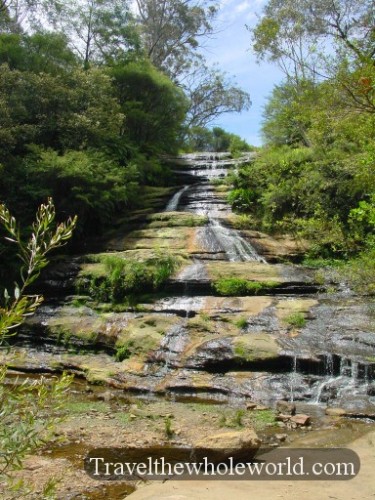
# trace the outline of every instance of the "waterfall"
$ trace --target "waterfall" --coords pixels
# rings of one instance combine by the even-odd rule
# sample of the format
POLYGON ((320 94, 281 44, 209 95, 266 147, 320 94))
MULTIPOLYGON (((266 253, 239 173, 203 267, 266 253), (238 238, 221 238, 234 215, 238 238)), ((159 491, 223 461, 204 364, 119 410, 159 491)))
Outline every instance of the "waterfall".
POLYGON ((165 212, 176 211, 178 208, 179 203, 182 196, 187 190, 190 186, 186 185, 181 190, 176 193, 168 203, 165 209, 165 212))
POLYGON ((225 253, 229 261, 235 262, 242 261, 256 261, 266 263, 265 259, 257 254, 253 246, 240 235, 238 231, 225 227, 219 219, 210 218, 209 225, 213 236, 221 249, 223 253, 225 253))
POLYGON ((296 354, 293 358, 292 371, 289 379, 290 385, 290 402, 294 402, 294 393, 297 375, 297 358, 296 354))
POLYGON ((266 263, 265 259, 259 255, 250 243, 236 230, 225 226, 220 219, 222 213, 230 214, 230 208, 223 198, 218 195, 213 186, 207 181, 221 178, 228 174, 228 169, 234 167, 244 161, 248 160, 248 156, 238 160, 231 159, 229 153, 202 153, 198 154, 185 156, 186 166, 195 177, 200 177, 203 181, 190 186, 186 185, 173 196, 166 206, 165 211, 188 211, 198 215, 205 215, 208 219, 207 225, 200 231, 200 239, 204 248, 211 252, 225 255, 227 260, 234 262, 256 261, 266 263), (181 198, 186 193, 181 207, 181 198))

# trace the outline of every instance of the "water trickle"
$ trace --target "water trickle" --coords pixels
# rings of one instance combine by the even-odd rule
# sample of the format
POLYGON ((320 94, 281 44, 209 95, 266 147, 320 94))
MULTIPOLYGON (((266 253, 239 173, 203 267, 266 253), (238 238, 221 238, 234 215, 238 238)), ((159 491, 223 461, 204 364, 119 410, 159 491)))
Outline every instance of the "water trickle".
POLYGON ((226 254, 229 261, 237 262, 240 261, 256 261, 265 263, 266 262, 264 258, 258 255, 253 246, 240 235, 238 231, 225 227, 219 219, 210 218, 208 227, 209 235, 217 245, 220 251, 226 254))
POLYGON ((180 202, 182 195, 186 192, 189 187, 190 186, 186 185, 181 190, 176 193, 168 203, 165 209, 165 212, 176 211, 180 202))
POLYGON ((325 377, 322 381, 318 383, 315 389, 316 392, 315 397, 312 398, 312 403, 315 404, 320 404, 322 401, 322 396, 323 392, 330 388, 331 384, 332 384, 343 378, 344 377, 334 377, 330 376, 332 377, 325 377))
POLYGON ((294 356, 293 358, 292 369, 291 374, 289 379, 290 381, 290 402, 294 402, 294 393, 296 384, 297 376, 297 356, 294 356))
POLYGON ((334 368, 333 359, 333 355, 329 353, 325 357, 325 363, 324 369, 326 374, 330 376, 334 375, 333 374, 334 368))

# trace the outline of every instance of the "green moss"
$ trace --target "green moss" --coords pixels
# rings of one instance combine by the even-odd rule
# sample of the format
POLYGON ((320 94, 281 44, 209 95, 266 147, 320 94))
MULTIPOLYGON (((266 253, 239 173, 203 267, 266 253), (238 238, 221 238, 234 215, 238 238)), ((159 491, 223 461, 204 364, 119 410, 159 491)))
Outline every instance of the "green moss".
POLYGON ((249 413, 249 417, 252 424, 254 428, 258 431, 262 430, 267 427, 271 424, 275 424, 275 415, 274 411, 270 410, 254 410, 249 413))
POLYGON ((133 344, 134 343, 130 342, 119 346, 117 346, 115 356, 116 361, 121 362, 131 357, 133 344))
POLYGON ((248 323, 246 318, 239 318, 233 323, 241 330, 245 330, 245 327, 246 329, 248 323))
POLYGON ((163 212, 165 213, 160 213, 149 216, 148 220, 150 220, 149 228, 176 227, 195 227, 204 226, 208 220, 206 216, 195 215, 195 214, 181 212, 177 213, 163 212))
POLYGON ((223 278, 213 282, 212 286, 215 292, 222 296, 237 296, 256 295, 260 293, 276 287, 280 285, 280 283, 272 281, 267 281, 263 282, 257 281, 252 281, 240 278, 223 278))
POLYGON ((267 333, 260 333, 256 334, 252 333, 253 334, 243 334, 235 338, 233 342, 233 351, 235 356, 239 362, 255 362, 278 357, 279 353, 279 347, 275 339, 267 333))
POLYGON ((234 355, 235 353, 236 357, 240 358, 245 361, 253 361, 254 359, 252 352, 246 345, 239 343, 235 346, 234 351, 234 355))
POLYGON ((69 415, 75 415, 86 414, 91 411, 96 411, 104 413, 110 410, 110 406, 104 402, 95 401, 75 402, 67 401, 64 405, 64 411, 69 415))
POLYGON ((284 320, 289 326, 297 328, 303 328, 306 324, 306 320, 305 315, 301 312, 295 312, 286 317, 284 320))
POLYGON ((165 253, 141 262, 131 259, 126 259, 121 255, 116 255, 106 256, 100 255, 96 257, 98 261, 96 264, 90 264, 85 266, 80 274, 76 284, 77 292, 81 294, 88 294, 90 297, 99 302, 104 302, 120 303, 129 302, 129 305, 136 301, 136 296, 151 290, 157 291, 177 269, 180 264, 180 260, 175 257, 165 253))

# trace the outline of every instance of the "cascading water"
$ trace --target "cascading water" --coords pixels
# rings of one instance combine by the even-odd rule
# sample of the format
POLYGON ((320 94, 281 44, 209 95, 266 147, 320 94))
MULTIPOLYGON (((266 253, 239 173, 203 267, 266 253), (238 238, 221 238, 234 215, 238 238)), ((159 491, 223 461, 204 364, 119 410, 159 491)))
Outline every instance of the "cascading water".
POLYGON ((229 261, 237 262, 240 261, 256 261, 266 263, 265 259, 257 254, 257 253, 251 244, 247 241, 235 230, 224 226, 220 220, 215 218, 210 218, 208 224, 205 228, 205 234, 202 238, 202 240, 206 240, 211 248, 216 248, 218 252, 225 253, 229 261))
MULTIPOLYGON (((231 213, 228 205, 216 195, 212 185, 206 181, 225 176, 228 168, 236 163, 229 159, 227 154, 209 153, 211 154, 185 157, 188 161, 189 174, 202 179, 202 181, 191 186, 186 185, 173 196, 166 206, 165 211, 186 211, 206 216, 208 220, 207 224, 198 231, 200 241, 207 250, 224 256, 227 261, 251 261, 266 262, 263 258, 257 254, 254 248, 235 230, 225 227, 218 217, 222 213, 231 213)), ((202 308, 203 302, 202 297, 194 297, 189 291, 189 283, 208 278, 204 265, 201 261, 195 260, 192 265, 185 268, 176 279, 184 283, 184 291, 183 296, 163 299, 155 305, 162 310, 178 313, 185 318, 181 324, 167 332, 159 349, 154 356, 155 361, 164 362, 162 373, 172 367, 188 342, 186 324, 190 316, 196 314, 202 308)))
POLYGON ((265 259, 258 254, 251 244, 242 237, 238 231, 225 226, 218 216, 223 212, 230 214, 229 206, 216 195, 212 185, 207 180, 214 180, 226 175, 229 167, 236 165, 236 160, 228 160, 228 154, 210 153, 202 154, 194 156, 190 155, 186 157, 190 171, 196 177, 201 178, 202 182, 197 183, 190 189, 186 186, 175 194, 166 207, 166 211, 189 211, 201 215, 207 216, 208 222, 199 232, 198 237, 201 244, 210 252, 224 255, 227 260, 235 262, 256 261, 266 263, 265 259), (180 203, 184 195, 184 203, 180 203))
POLYGON ((190 186, 186 185, 181 190, 176 193, 168 203, 165 209, 165 212, 176 211, 179 203, 182 196, 190 186))

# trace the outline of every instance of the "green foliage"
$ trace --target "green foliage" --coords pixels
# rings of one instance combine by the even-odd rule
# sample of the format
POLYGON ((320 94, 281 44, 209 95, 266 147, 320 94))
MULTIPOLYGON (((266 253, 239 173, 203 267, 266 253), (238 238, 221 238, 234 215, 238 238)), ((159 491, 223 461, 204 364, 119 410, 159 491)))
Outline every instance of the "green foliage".
POLYGON ((251 210, 254 204, 257 200, 257 194, 255 190, 243 188, 238 188, 240 189, 235 189, 231 190, 227 197, 228 201, 232 206, 234 210, 239 211, 244 211, 246 212, 251 210))
POLYGON ((306 324, 306 319, 304 314, 300 312, 296 312, 289 315, 285 318, 285 321, 289 326, 297 328, 303 328, 306 324))
POLYGON ((365 249, 339 269, 339 274, 343 279, 347 280, 350 284, 357 292, 371 295, 375 295, 375 240, 373 236, 368 239, 365 249))
POLYGON ((248 320, 245 318, 241 318, 235 321, 235 327, 236 325, 239 329, 244 330, 247 328, 248 324, 248 320))
POLYGON ((35 221, 32 226, 32 233, 28 241, 24 242, 21 237, 20 230, 15 219, 4 204, 0 204, 0 222, 8 234, 7 239, 17 246, 22 265, 20 272, 20 284, 16 283, 12 299, 7 290, 4 290, 5 307, 0 308, 0 344, 14 329, 21 324, 27 315, 33 314, 42 301, 42 297, 37 295, 31 296, 24 295, 26 290, 38 277, 41 271, 48 263, 46 256, 50 251, 62 246, 71 238, 77 219, 69 220, 65 223, 61 223, 54 229, 56 213, 55 208, 50 198, 47 203, 40 206, 37 212, 35 221))
MULTIPOLYGON (((0 399, 2 403, 0 414, 0 443, 2 452, 0 456, 0 479, 8 481, 8 489, 15 485, 10 472, 22 468, 22 462, 25 456, 43 444, 51 437, 50 432, 61 419, 55 415, 62 409, 66 399, 66 392, 72 380, 71 376, 64 375, 58 379, 48 381, 42 378, 36 381, 26 380, 19 385, 15 384, 5 384, 6 368, 0 370, 0 399)), ((23 495, 28 491, 25 486, 22 490, 23 495)))
POLYGON ((164 421, 164 427, 165 437, 166 435, 167 439, 171 439, 174 435, 174 429, 173 431, 172 421, 171 417, 167 416, 164 421))
POLYGON ((358 139, 354 154, 352 149, 350 154, 342 149, 341 143, 334 142, 324 154, 319 147, 275 147, 264 150, 251 165, 242 167, 234 179, 234 190, 229 194, 229 199, 234 209, 250 216, 258 227, 268 232, 280 232, 289 233, 296 238, 310 240, 309 258, 342 258, 356 252, 364 243, 366 236, 373 232, 371 191, 373 187, 368 162, 372 156, 368 135, 362 134, 361 140, 352 132, 352 143, 358 139))
POLYGON ((95 151, 68 151, 63 156, 52 150, 40 150, 36 148, 25 160, 26 171, 31 178, 26 185, 26 195, 38 198, 45 193, 51 193, 60 211, 66 213, 77 213, 80 221, 80 230, 93 231, 106 227, 112 219, 114 214, 133 202, 136 195, 138 186, 137 181, 138 174, 135 166, 130 164, 126 169, 102 153, 95 151), (43 181, 43 188, 39 184, 41 177, 43 181))
POLYGON ((223 278, 215 281, 212 285, 215 292, 222 296, 236 296, 257 295, 257 294, 276 287, 279 286, 279 283, 270 281, 268 282, 264 282, 250 281, 245 279, 239 278, 223 278))
POLYGON ((214 127, 211 129, 196 126, 190 128, 188 131, 188 135, 185 148, 190 151, 219 152, 230 152, 234 158, 243 152, 252 151, 254 148, 245 141, 235 134, 230 133, 219 127, 214 127))
MULTIPOLYGON (((359 254, 358 260, 364 259, 364 249, 371 247, 375 218, 374 204, 375 182, 374 169, 375 155, 373 137, 375 122, 373 44, 373 17, 369 3, 358 0, 328 3, 309 0, 302 2, 267 0, 263 15, 251 31, 254 51, 259 61, 268 60, 278 64, 286 76, 285 81, 275 87, 265 109, 262 130, 267 146, 251 166, 241 169, 234 181, 234 190, 229 197, 235 210, 251 215, 261 228, 266 231, 290 233, 295 238, 309 241, 308 259, 347 259, 359 254)), ((357 268, 354 260, 350 269, 357 268)))
POLYGON ((175 271, 179 265, 178 259, 168 254, 164 254, 143 262, 123 258, 116 256, 106 256, 99 259, 104 265, 105 269, 104 273, 95 274, 95 272, 81 275, 77 283, 77 288, 79 293, 87 293, 90 297, 99 302, 107 302, 120 303, 140 294, 159 290, 166 281, 175 271))
POLYGON ((11 70, 29 71, 33 73, 47 73, 53 75, 64 74, 78 66, 78 60, 68 46, 68 40, 65 34, 59 33, 52 33, 38 32, 31 35, 8 33, 4 33, 0 34, 0 64, 8 64, 11 70))
MULTIPOLYGON (((25 485, 13 480, 11 472, 22 467, 24 457, 46 441, 51 430, 58 420, 55 415, 65 401, 66 393, 72 378, 65 375, 49 384, 43 378, 31 383, 27 380, 20 384, 6 384, 6 366, 0 370, 0 398, 1 402, 0 419, 0 445, 2 452, 0 456, 0 481, 6 481, 8 490, 15 490, 19 496, 30 493, 25 485)), ((0 344, 8 337, 15 333, 14 329, 22 323, 27 316, 32 315, 43 300, 41 296, 26 295, 26 290, 38 277, 40 272, 47 264, 46 254, 54 249, 62 246, 71 236, 76 223, 76 218, 55 226, 55 208, 50 198, 47 203, 40 206, 36 215, 36 219, 31 228, 32 234, 26 242, 21 238, 20 230, 15 219, 4 204, 0 204, 0 222, 9 236, 8 240, 16 245, 22 264, 20 272, 20 284, 15 285, 12 299, 6 289, 4 293, 5 304, 0 309, 0 344)), ((46 495, 51 493, 53 482, 48 482, 43 490, 46 495)))
POLYGON ((125 65, 117 65, 110 69, 110 73, 114 79, 114 83, 121 108, 126 117, 125 126, 126 135, 132 143, 148 154, 153 153, 167 153, 176 152, 178 145, 178 139, 187 107, 187 103, 181 90, 165 76, 145 61, 143 62, 132 62, 125 65))
POLYGON ((131 357, 132 353, 131 349, 132 345, 131 343, 127 343, 117 347, 115 357, 116 361, 121 362, 131 357))

